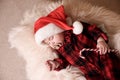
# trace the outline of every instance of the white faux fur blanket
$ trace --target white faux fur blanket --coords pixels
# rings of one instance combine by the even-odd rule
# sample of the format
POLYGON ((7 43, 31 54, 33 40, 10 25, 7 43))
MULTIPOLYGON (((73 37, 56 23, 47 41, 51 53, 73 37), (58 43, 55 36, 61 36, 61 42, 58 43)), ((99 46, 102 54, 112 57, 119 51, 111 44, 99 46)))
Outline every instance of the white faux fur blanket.
MULTIPOLYGON (((35 6, 34 8, 29 11, 26 12, 24 18, 20 23, 19 25, 12 29, 10 33, 9 34, 9 41, 12 47, 15 47, 18 51, 19 54, 25 59, 26 63, 26 69, 27 75, 29 80, 86 80, 83 75, 84 74, 75 75, 69 72, 76 71, 77 68, 71 67, 73 68, 67 68, 62 70, 58 72, 54 71, 50 71, 47 69, 45 64, 46 60, 51 59, 58 56, 52 54, 54 53, 48 48, 45 47, 47 46, 37 46, 34 40, 33 28, 35 20, 39 18, 40 16, 44 16, 46 15, 57 7, 61 5, 62 3, 65 7, 65 10, 67 14, 71 17, 72 17, 73 21, 75 20, 79 20, 87 22, 92 24, 94 23, 98 25, 108 34, 109 38, 109 45, 113 48, 120 50, 120 15, 117 14, 102 7, 100 7, 94 6, 88 3, 83 2, 80 0, 64 0, 63 2, 59 1, 51 2, 53 1, 43 0, 42 2, 36 5, 35 6), (78 79, 77 77, 79 76, 80 78, 78 79), (101 26, 102 24, 102 28, 101 26)), ((78 72, 79 74, 79 71, 78 72)))

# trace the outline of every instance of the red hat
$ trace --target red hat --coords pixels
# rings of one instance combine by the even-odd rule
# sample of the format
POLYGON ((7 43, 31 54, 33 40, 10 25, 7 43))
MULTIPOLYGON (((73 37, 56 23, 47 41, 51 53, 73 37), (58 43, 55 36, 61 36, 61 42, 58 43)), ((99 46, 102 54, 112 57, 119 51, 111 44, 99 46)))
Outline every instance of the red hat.
MULTIPOLYGON (((67 17, 65 14, 64 10, 64 6, 63 5, 59 7, 46 16, 44 17, 39 18, 35 23, 34 27, 35 39, 36 43, 39 45, 44 39, 49 37, 55 34, 62 32, 66 30, 72 30, 73 28, 73 32, 77 34, 81 32, 78 31, 78 33, 74 32, 78 30, 79 29, 76 29, 67 25, 66 21, 66 17, 67 17)), ((74 22, 73 26, 77 24, 79 25, 79 22, 74 22)))

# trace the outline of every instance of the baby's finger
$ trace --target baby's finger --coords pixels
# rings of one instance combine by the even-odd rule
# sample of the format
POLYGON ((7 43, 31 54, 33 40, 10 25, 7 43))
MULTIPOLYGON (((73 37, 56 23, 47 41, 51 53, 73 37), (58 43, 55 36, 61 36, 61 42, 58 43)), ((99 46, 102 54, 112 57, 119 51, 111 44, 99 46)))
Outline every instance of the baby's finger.
POLYGON ((108 50, 108 48, 106 47, 104 47, 104 50, 103 54, 106 54, 108 50))
POLYGON ((102 47, 99 47, 98 50, 101 56, 102 52, 102 47))
POLYGON ((46 63, 47 67, 51 72, 52 69, 52 65, 48 60, 46 63))
POLYGON ((50 61, 51 66, 51 70, 54 70, 56 65, 55 66, 55 62, 54 61, 50 61))
POLYGON ((105 47, 101 47, 100 50, 100 55, 104 55, 107 51, 107 48, 105 47))
POLYGON ((103 54, 106 54, 108 50, 108 48, 107 47, 103 47, 103 54))
POLYGON ((110 49, 108 49, 107 52, 110 53, 110 49))

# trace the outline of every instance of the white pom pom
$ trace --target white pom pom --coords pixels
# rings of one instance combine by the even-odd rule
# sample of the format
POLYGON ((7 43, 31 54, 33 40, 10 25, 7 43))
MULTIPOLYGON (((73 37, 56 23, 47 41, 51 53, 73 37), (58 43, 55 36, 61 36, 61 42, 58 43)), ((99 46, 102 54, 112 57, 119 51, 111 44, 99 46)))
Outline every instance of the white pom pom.
POLYGON ((83 29, 83 27, 82 23, 78 22, 80 21, 75 21, 73 24, 74 29, 73 27, 73 33, 78 34, 82 33, 83 29))

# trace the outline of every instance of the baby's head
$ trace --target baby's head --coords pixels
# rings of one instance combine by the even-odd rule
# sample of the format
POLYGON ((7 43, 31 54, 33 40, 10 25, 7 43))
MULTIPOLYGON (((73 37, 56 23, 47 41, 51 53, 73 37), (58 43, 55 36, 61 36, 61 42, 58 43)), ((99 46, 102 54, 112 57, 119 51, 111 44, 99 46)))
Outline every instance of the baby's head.
POLYGON ((63 33, 59 33, 54 35, 53 35, 48 38, 44 39, 42 42, 43 44, 47 44, 49 46, 54 49, 59 49, 64 43, 64 34, 63 33))
MULTIPOLYGON (((38 45, 42 44, 43 43, 44 43, 55 49, 58 49, 61 45, 62 47, 62 45, 64 42, 64 33, 62 33, 66 30, 70 30, 73 28, 70 27, 66 28, 68 27, 64 28, 63 29, 63 25, 61 28, 61 24, 59 25, 54 24, 56 23, 49 23, 44 26, 42 26, 44 25, 38 22, 37 24, 36 22, 35 29, 35 40, 38 45)), ((37 20, 40 21, 41 21, 41 19, 37 20)))
POLYGON ((64 8, 65 7, 61 6, 59 7, 46 16, 44 17, 39 18, 35 23, 34 27, 35 39, 36 43, 39 45, 43 42, 47 44, 51 47, 55 49, 57 49, 62 45, 64 41, 64 37, 63 32, 67 30, 73 30, 73 33, 77 34, 81 33, 81 30, 83 30, 79 28, 82 28, 82 25, 80 22, 76 21, 73 23, 72 27, 67 24, 66 18, 67 18, 64 12, 64 8))

